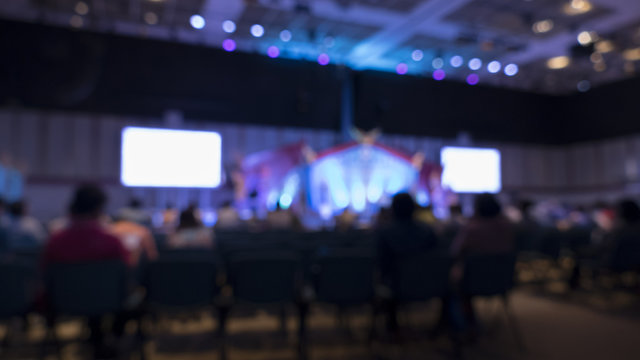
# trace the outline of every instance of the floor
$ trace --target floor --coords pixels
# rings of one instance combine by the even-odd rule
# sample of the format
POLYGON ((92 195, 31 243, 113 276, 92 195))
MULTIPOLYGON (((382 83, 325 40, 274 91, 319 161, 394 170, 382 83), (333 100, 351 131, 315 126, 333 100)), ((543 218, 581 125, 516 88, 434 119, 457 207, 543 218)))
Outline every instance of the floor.
MULTIPOLYGON (((484 327, 476 344, 464 346, 462 354, 465 359, 599 359, 640 360, 640 295, 633 292, 621 292, 611 291, 604 294, 559 291, 552 286, 548 289, 528 287, 514 292, 511 298, 511 305, 526 345, 524 352, 519 349, 507 324, 499 302, 482 300, 476 304, 482 316, 484 327)), ((402 328, 398 340, 384 339, 368 342, 370 323, 366 310, 347 316, 347 323, 339 324, 331 308, 313 308, 309 323, 309 358, 313 360, 330 359, 452 359, 454 352, 448 338, 430 340, 427 335, 438 312, 438 303, 415 306, 401 313, 402 328)), ((296 359, 295 320, 292 316, 288 322, 288 336, 281 333, 278 316, 262 311, 246 311, 240 310, 232 318, 229 324, 226 358, 230 360, 257 360, 296 359)), ((213 317, 205 314, 188 318, 161 320, 153 327, 153 340, 146 347, 147 358, 155 360, 214 360, 220 358, 220 341, 215 338, 215 322, 213 317)), ((34 324, 30 326, 28 337, 14 337, 8 352, 0 354, 0 358, 15 359, 27 359, 38 358, 37 344, 43 333, 39 319, 30 319, 34 324)), ((63 358, 72 360, 85 358, 86 348, 76 343, 71 343, 63 348, 63 358)), ((72 339, 79 335, 81 328, 77 322, 68 322, 59 328, 60 337, 72 339)))

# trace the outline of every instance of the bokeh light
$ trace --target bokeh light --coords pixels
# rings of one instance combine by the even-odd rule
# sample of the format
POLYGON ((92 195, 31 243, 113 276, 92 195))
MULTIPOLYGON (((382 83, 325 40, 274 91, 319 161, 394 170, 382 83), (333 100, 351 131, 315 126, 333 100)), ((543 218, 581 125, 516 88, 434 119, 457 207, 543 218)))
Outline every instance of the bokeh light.
POLYGON ((469 85, 477 85, 479 82, 479 76, 476 74, 472 74, 468 75, 466 80, 469 85))
POLYGON ((267 51, 267 55, 271 58, 276 58, 280 55, 280 51, 278 47, 274 46, 270 46, 267 51))
POLYGON ((451 66, 455 68, 458 68, 463 65, 464 61, 462 57, 458 55, 456 55, 452 57, 450 61, 451 66))
POLYGON ((504 71, 505 75, 510 76, 515 76, 519 71, 519 67, 515 64, 509 64, 505 66, 504 71))
POLYGON ((225 33, 234 33, 236 30, 236 25, 233 21, 229 20, 227 20, 222 23, 222 28, 225 33))
POLYGON ((292 37, 292 32, 286 29, 281 31, 279 36, 280 38, 283 42, 287 42, 291 41, 292 37))
POLYGON ((501 63, 497 61, 492 61, 487 65, 487 69, 489 72, 494 74, 499 72, 502 67, 501 63))
POLYGON ((417 62, 421 61, 424 57, 424 52, 418 49, 413 51, 411 56, 413 60, 417 62))
POLYGON ((433 79, 440 81, 445 79, 446 75, 445 71, 441 69, 439 69, 433 72, 433 79))
POLYGON ((478 58, 474 58, 469 61, 468 65, 470 69, 475 71, 480 69, 482 66, 482 60, 481 60, 478 58))
POLYGON ((578 91, 582 92, 586 92, 590 90, 591 88, 591 83, 587 80, 583 80, 579 82, 578 81, 577 87, 578 91))
POLYGON ((206 23, 205 19, 200 15, 196 14, 190 17, 190 22, 191 26, 195 29, 201 29, 205 27, 206 23))
POLYGON ((330 60, 329 54, 323 53, 318 56, 317 61, 320 65, 324 66, 329 64, 330 60))
POLYGON ((396 66, 396 70, 397 74, 402 75, 406 74, 408 70, 408 67, 406 63, 400 63, 396 66))
POLYGON ((229 52, 231 52, 235 50, 236 48, 236 43, 234 40, 230 39, 225 39, 222 44, 223 49, 229 52))
POLYGON ((432 63, 432 67, 435 69, 441 69, 444 65, 444 61, 442 58, 438 57, 437 57, 433 59, 432 63))
POLYGON ((252 35, 253 36, 257 38, 262 37, 264 34, 264 27, 259 24, 255 24, 251 26, 250 31, 252 35))

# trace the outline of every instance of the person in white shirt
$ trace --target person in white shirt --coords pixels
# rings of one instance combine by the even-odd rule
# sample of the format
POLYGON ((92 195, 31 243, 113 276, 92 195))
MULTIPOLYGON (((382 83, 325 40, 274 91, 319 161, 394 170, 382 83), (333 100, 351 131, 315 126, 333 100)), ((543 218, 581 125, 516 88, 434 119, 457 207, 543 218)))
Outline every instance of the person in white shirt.
POLYGON ((9 225, 8 227, 9 231, 17 235, 27 235, 35 239, 38 244, 43 244, 47 236, 47 234, 42 224, 35 218, 28 215, 27 210, 27 204, 23 201, 16 201, 10 205, 8 209, 9 221, 9 225))

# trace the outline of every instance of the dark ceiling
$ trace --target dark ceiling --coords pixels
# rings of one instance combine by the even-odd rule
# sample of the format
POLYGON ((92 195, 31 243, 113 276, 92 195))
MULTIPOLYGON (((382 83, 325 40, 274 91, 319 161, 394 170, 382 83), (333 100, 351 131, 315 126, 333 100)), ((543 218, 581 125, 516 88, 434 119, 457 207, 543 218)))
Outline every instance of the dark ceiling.
POLYGON ((503 87, 550 94, 565 94, 575 92, 579 82, 582 90, 634 77, 640 60, 640 1, 636 0, 259 0, 13 0, 0 3, 0 17, 17 20, 153 39, 162 39, 219 48, 225 39, 233 39, 241 51, 265 55, 269 46, 278 46, 281 57, 312 61, 322 52, 330 55, 332 63, 342 64, 357 70, 379 70, 393 72, 400 63, 407 64, 409 74, 429 78, 434 70, 433 59, 443 58, 447 79, 464 81, 470 73, 476 73, 482 83, 503 87), (486 65, 495 60, 504 65, 513 63, 519 66, 519 73, 512 78, 500 71, 496 74, 488 73, 486 65), (547 61, 556 56, 570 56, 569 65, 561 69, 549 69, 547 61), (193 14, 201 14, 207 25, 199 31, 191 27, 189 19, 193 14), (253 38, 249 30, 253 24, 261 24, 266 31, 262 38, 253 38), (466 63, 472 58, 482 59, 484 67, 476 71, 470 70, 466 63), (236 25, 235 33, 224 33, 221 25, 224 20, 233 20, 236 25), (587 46, 578 45, 577 35, 585 31, 590 32, 587 46), (464 63, 459 69, 449 64, 455 54, 464 58, 464 63), (291 30, 292 40, 284 43, 279 36, 283 29, 291 30), (412 60, 411 54, 418 49, 424 54, 420 61, 412 60))

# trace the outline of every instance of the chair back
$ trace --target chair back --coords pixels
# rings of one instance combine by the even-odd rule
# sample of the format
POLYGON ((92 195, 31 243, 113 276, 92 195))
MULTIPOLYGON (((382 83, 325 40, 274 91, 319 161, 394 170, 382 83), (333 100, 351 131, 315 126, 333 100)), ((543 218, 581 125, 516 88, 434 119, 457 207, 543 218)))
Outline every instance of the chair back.
POLYGON ((436 297, 443 297, 447 294, 449 287, 449 277, 451 262, 449 255, 438 253, 419 253, 404 257, 398 260, 392 275, 391 284, 395 300, 402 303, 426 301, 436 297))
POLYGON ((27 313, 34 299, 34 279, 33 272, 29 265, 22 262, 13 260, 15 261, 0 261, 0 319, 6 319, 11 317, 23 315, 27 313))
POLYGON ((203 306, 211 304, 219 289, 216 283, 217 275, 216 263, 212 260, 204 260, 200 258, 176 257, 172 258, 163 258, 148 264, 145 283, 147 290, 147 301, 153 308, 175 308, 197 306, 203 306))
POLYGON ((48 302, 51 309, 55 315, 86 316, 97 316, 117 312, 121 309, 127 293, 126 265, 120 261, 114 260, 109 261, 56 264, 49 265, 46 270, 46 282, 48 302))
POLYGON ((295 302, 297 295, 298 283, 300 276, 300 259, 294 253, 286 252, 251 252, 244 254, 237 254, 229 259, 228 270, 228 276, 236 299, 254 303, 274 303, 295 302))
POLYGON ((640 238, 633 236, 627 236, 619 239, 614 250, 609 267, 613 270, 619 272, 640 270, 640 238))
POLYGON ((373 255, 369 252, 365 250, 342 250, 332 251, 328 256, 322 256, 317 258, 313 267, 313 278, 316 295, 316 299, 321 302, 329 303, 343 306, 350 305, 366 304, 372 301, 374 296, 374 287, 375 261, 373 255))
POLYGON ((515 254, 510 253, 508 254, 494 254, 472 255, 466 258, 464 262, 464 273, 462 289, 466 295, 488 296, 501 295, 505 294, 513 287, 514 283, 515 262, 516 258, 515 254))

